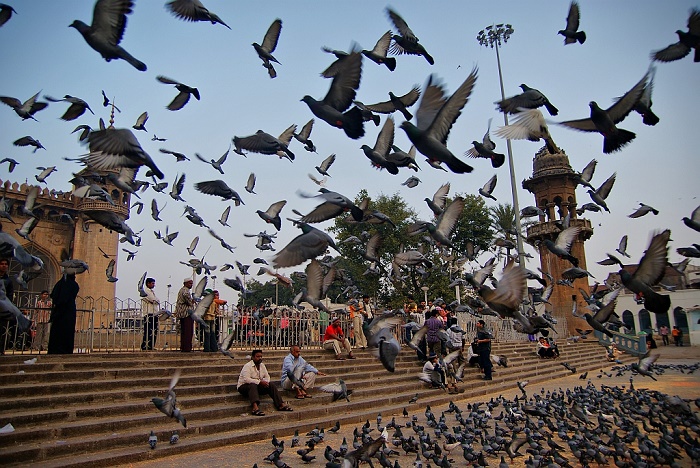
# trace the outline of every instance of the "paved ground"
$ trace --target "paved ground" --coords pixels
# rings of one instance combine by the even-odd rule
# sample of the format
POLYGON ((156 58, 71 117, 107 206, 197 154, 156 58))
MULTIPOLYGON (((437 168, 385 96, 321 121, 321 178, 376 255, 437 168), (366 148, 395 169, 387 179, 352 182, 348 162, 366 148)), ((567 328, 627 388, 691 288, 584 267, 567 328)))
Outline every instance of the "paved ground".
MULTIPOLYGON (((168 457, 126 465, 135 468, 157 467, 166 466, 173 468, 210 468, 227 467, 242 468, 252 467, 256 462, 260 468, 274 465, 262 459, 274 450, 269 440, 203 451, 175 457, 168 457)), ((658 377, 658 382, 642 376, 636 376, 634 380, 635 388, 646 388, 688 399, 700 398, 700 371, 692 374, 685 374, 669 369, 664 375, 658 377)), ((304 464, 296 453, 297 448, 290 449, 290 437, 285 438, 285 449, 281 459, 291 467, 323 467, 327 461, 323 458, 323 450, 327 444, 337 450, 344 436, 351 443, 354 426, 342 427, 338 434, 326 434, 324 441, 314 452, 318 458, 309 464, 304 464)), ((657 364, 693 364, 700 361, 700 347, 688 347, 662 346, 652 352, 661 354, 657 364)), ((565 378, 555 379, 542 385, 528 386, 529 394, 534 394, 542 389, 546 392, 575 387, 584 384, 577 373, 565 378)), ((521 392, 514 386, 490 395, 473 398, 462 395, 462 399, 454 401, 463 409, 470 403, 487 400, 500 395, 512 399, 521 392)), ((629 373, 622 377, 597 377, 601 372, 589 372, 587 377, 597 388, 602 384, 610 386, 629 386, 629 373)), ((400 467, 407 468, 414 466, 415 455, 406 456, 402 454, 398 459, 400 467)), ((391 415, 384 414, 384 423, 390 421, 393 415, 401 423, 406 421, 401 414, 391 415)), ((453 456, 457 462, 452 466, 467 466, 460 453, 453 456)), ((522 458, 510 463, 510 467, 525 466, 522 458)), ((498 466, 499 458, 486 458, 491 466, 498 466)), ((433 412, 438 415, 447 407, 432 407, 433 412)), ((699 466, 687 459, 681 466, 699 466)), ((146 434, 144 440, 144 450, 148 450, 146 434)), ((419 413, 420 423, 424 423, 425 417, 419 413)), ((308 438, 301 436, 302 444, 308 438)), ((370 421, 372 425, 376 427, 376 421, 370 421)), ((697 414, 698 408, 691 404, 697 414)), ((396 457, 392 457, 390 462, 394 463, 396 457)))

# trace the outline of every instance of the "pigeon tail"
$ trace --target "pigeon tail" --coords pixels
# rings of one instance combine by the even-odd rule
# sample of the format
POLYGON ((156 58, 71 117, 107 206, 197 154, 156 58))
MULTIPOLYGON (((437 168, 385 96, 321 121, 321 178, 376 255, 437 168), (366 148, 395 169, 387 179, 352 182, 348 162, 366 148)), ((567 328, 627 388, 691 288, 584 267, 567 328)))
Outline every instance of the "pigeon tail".
POLYGON ((362 115, 362 111, 357 107, 350 108, 350 110, 343 114, 342 127, 348 137, 352 139, 358 139, 365 135, 364 122, 362 115))
POLYGON ((491 158, 491 163, 493 168, 498 168, 502 166, 504 164, 505 160, 505 155, 500 153, 496 153, 494 152, 492 157, 491 158))
POLYGON ((445 162, 452 172, 459 174, 466 173, 470 173, 473 171, 473 167, 454 157, 446 161, 445 162))
POLYGON ((670 308, 671 303, 670 296, 657 293, 654 291, 649 291, 644 294, 644 306, 648 311, 660 314, 665 314, 670 308))
POLYGON ((558 109, 549 102, 547 100, 545 103, 545 106, 547 110, 551 116, 555 116, 558 115, 558 109))
POLYGON ((147 70, 147 68, 146 64, 137 59, 130 54, 124 50, 122 48, 122 53, 121 57, 138 70, 143 72, 147 70))
POLYGON ((641 115, 643 115, 643 122, 645 125, 652 126, 656 125, 660 120, 660 118, 649 109, 641 115))
POLYGON ((617 129, 617 131, 611 134, 604 136, 603 153, 608 154, 618 151, 628 144, 636 138, 636 134, 630 131, 622 129, 617 129))
POLYGON ((574 37, 580 44, 583 44, 586 40, 586 36, 585 32, 581 31, 580 31, 576 33, 574 37))
POLYGON ((390 71, 394 71, 396 67, 396 59, 392 57, 387 57, 383 59, 383 62, 387 67, 390 71))

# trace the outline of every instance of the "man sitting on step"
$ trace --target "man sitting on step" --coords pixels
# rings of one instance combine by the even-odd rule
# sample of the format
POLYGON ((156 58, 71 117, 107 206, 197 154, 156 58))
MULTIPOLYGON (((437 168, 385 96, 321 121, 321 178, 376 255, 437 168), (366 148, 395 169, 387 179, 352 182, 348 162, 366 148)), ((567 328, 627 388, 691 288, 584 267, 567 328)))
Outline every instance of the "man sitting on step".
POLYGON ((296 390, 296 399, 312 398, 307 391, 314 387, 317 375, 325 376, 326 374, 317 369, 300 356, 300 346, 295 344, 290 347, 290 352, 283 360, 281 376, 281 387, 286 390, 296 390))
POLYGON ((340 318, 335 317, 325 331, 323 344, 323 348, 327 350, 334 350, 337 360, 345 360, 341 353, 343 349, 348 352, 348 359, 356 359, 353 355, 351 346, 349 341, 345 336, 340 323, 340 318))

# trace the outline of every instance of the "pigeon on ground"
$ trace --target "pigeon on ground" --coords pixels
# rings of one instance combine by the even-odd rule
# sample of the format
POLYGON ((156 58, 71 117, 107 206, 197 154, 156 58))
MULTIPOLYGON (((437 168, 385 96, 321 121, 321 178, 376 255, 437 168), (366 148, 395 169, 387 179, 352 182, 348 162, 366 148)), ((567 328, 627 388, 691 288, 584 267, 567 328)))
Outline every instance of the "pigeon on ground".
POLYGON ((79 20, 75 20, 70 26, 76 29, 82 35, 89 46, 99 53, 107 61, 118 59, 124 59, 139 71, 146 71, 146 65, 135 58, 119 45, 123 37, 127 22, 126 15, 131 13, 134 2, 130 0, 97 0, 94 7, 92 23, 90 26, 79 20))
POLYGON ((420 96, 420 89, 418 86, 414 86, 409 92, 401 96, 397 96, 393 93, 389 92, 390 100, 374 104, 365 105, 370 111, 385 114, 389 114, 399 110, 406 120, 411 120, 414 116, 406 109, 416 103, 420 96))
POLYGON ((354 106, 349 110, 348 109, 354 100, 360 83, 362 67, 362 56, 359 52, 353 51, 344 59, 342 64, 333 78, 330 88, 323 100, 319 101, 306 94, 302 99, 308 106, 312 113, 332 126, 343 129, 348 137, 352 139, 361 138, 365 134, 362 112, 358 107, 354 106))
POLYGON ((151 400, 158 409, 168 417, 174 418, 186 428, 186 420, 177 406, 176 395, 174 389, 180 378, 180 370, 176 370, 171 380, 165 399, 154 397, 151 400))
POLYGON ((275 19, 269 27, 261 44, 255 43, 252 44, 259 57, 263 62, 263 67, 267 68, 270 78, 274 78, 277 76, 276 71, 271 62, 280 63, 272 54, 275 50, 278 42, 282 27, 282 19, 275 19))
POLYGON ((418 38, 409 27, 403 18, 390 8, 387 8, 386 11, 390 19, 398 31, 400 35, 393 35, 392 38, 394 42, 390 50, 393 54, 398 55, 406 54, 411 55, 419 55, 424 57, 430 65, 434 65, 434 59, 420 43, 418 38))
POLYGON ((209 164, 223 175, 225 174, 222 168, 223 163, 225 162, 230 151, 230 144, 229 147, 225 153, 217 160, 212 159, 208 161, 196 152, 195 155, 199 160, 208 164, 209 164))
MULTIPOLYGON (((474 140, 470 149, 465 152, 465 155, 474 158, 484 158, 490 160, 493 168, 501 167, 505 161, 505 155, 500 153, 495 152, 496 145, 490 137, 490 128, 492 119, 489 119, 488 124, 487 131, 484 135, 481 142, 474 140)), ((512 137, 505 137, 508 138, 516 139, 512 137)))
POLYGON ((188 103, 190 96, 194 96, 198 100, 200 100, 200 95, 198 89, 184 84, 170 78, 161 75, 157 75, 156 80, 162 83, 167 84, 174 85, 179 92, 166 108, 172 111, 176 111, 181 109, 188 103))
POLYGON ((211 181, 203 181, 195 184, 195 189, 200 192, 209 195, 218 196, 225 200, 233 200, 235 205, 238 206, 244 203, 237 192, 231 188, 222 180, 213 180, 211 181))
POLYGON ((166 4, 166 8, 176 17, 185 21, 197 22, 200 21, 208 21, 212 24, 221 24, 229 29, 232 29, 215 14, 211 12, 198 0, 172 0, 166 4))
POLYGON ((632 274, 624 268, 619 270, 620 279, 625 287, 636 294, 638 298, 643 298, 645 307, 648 311, 660 314, 666 313, 670 307, 671 301, 669 295, 662 295, 651 289, 663 278, 668 260, 668 243, 670 239, 670 230, 667 229, 654 235, 644 255, 640 261, 636 270, 632 274))
POLYGON ((616 178, 616 173, 613 173, 598 189, 594 190, 591 189, 587 190, 590 196, 594 203, 604 209, 605 211, 610 212, 610 211, 605 201, 609 195, 610 192, 615 182, 616 178))
POLYGON ((694 58, 694 62, 700 62, 700 9, 694 7, 690 13, 687 24, 688 28, 688 32, 684 32, 680 30, 676 31, 679 41, 670 45, 663 49, 651 53, 651 58, 657 61, 668 62, 678 60, 685 57, 695 48, 694 58))
POLYGON ((586 132, 597 132, 604 136, 603 147, 603 153, 608 154, 618 151, 631 142, 637 136, 633 132, 617 128, 616 125, 623 121, 634 108, 641 96, 647 84, 649 73, 647 73, 637 84, 606 110, 600 108, 594 100, 589 103, 590 111, 590 117, 571 121, 560 122, 560 124, 573 129, 586 132))
POLYGON ((586 35, 584 31, 579 31, 580 14, 578 1, 573 0, 570 5, 567 19, 566 28, 557 32, 565 38, 564 43, 566 45, 578 42, 578 43, 583 44, 586 40, 586 35))
POLYGON ((68 102, 71 104, 64 114, 59 118, 66 121, 71 121, 81 116, 88 109, 94 116, 94 113, 89 106, 85 101, 79 98, 68 95, 65 95, 63 99, 58 99, 50 97, 45 95, 44 98, 52 102, 61 102, 63 101, 68 102))
POLYGON ((496 103, 500 111, 505 113, 514 114, 519 113, 521 108, 529 109, 533 109, 545 106, 548 112, 552 116, 556 116, 558 113, 558 109, 552 105, 546 96, 538 90, 530 87, 525 84, 521 84, 520 87, 523 91, 521 94, 510 97, 496 103))
POLYGON ((390 71, 394 71, 396 66, 396 59, 392 57, 387 57, 387 53, 391 43, 392 37, 391 31, 387 31, 379 39, 372 50, 362 50, 362 54, 366 56, 366 57, 379 65, 384 64, 390 71))
POLYGON ((0 96, 0 101, 11 107, 16 113, 20 117, 24 120, 29 119, 37 120, 35 119, 34 114, 44 109, 49 105, 45 102, 37 101, 40 92, 23 102, 16 98, 5 96, 0 96))
POLYGON ((452 172, 460 174, 471 172, 474 168, 455 157, 445 145, 451 128, 467 102, 473 90, 477 77, 477 68, 474 68, 467 78, 449 98, 445 99, 444 86, 438 82, 435 76, 431 75, 422 96, 417 115, 417 126, 405 120, 401 125, 408 137, 418 150, 430 160, 444 162, 452 172))

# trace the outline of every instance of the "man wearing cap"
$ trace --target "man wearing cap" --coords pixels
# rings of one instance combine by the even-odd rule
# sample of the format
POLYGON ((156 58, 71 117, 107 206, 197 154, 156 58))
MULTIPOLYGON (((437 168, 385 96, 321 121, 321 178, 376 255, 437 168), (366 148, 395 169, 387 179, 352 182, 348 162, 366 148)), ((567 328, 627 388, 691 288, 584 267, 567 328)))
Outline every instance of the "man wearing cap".
POLYGON ((190 315, 189 311, 194 309, 195 303, 190 291, 193 285, 193 281, 191 277, 183 278, 183 285, 178 294, 175 307, 174 316, 179 319, 181 336, 180 339, 180 348, 181 352, 192 352, 192 342, 194 327, 194 322, 190 315))
POLYGON ((365 349, 367 345, 366 337, 365 337, 362 325, 363 325, 363 315, 360 311, 358 301, 355 299, 351 299, 348 303, 348 307, 351 320, 352 319, 354 334, 355 346, 361 349, 365 349))
POLYGON ((347 351, 349 359, 356 359, 353 355, 351 346, 349 340, 345 337, 340 324, 340 318, 335 317, 327 328, 324 335, 323 348, 327 350, 334 350, 337 360, 344 360, 341 353, 343 349, 347 351))
POLYGON ((156 283, 154 278, 148 277, 145 281, 144 291, 147 295, 141 299, 141 307, 143 326, 143 337, 141 345, 141 350, 153 350, 156 343, 157 333, 159 322, 158 315, 160 302, 155 294, 153 289, 156 283))

